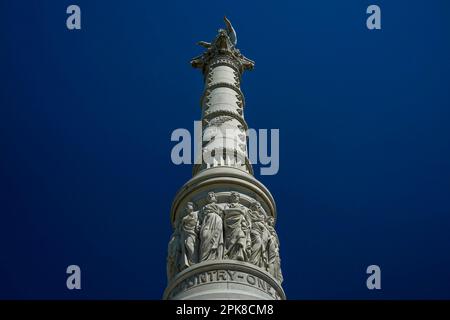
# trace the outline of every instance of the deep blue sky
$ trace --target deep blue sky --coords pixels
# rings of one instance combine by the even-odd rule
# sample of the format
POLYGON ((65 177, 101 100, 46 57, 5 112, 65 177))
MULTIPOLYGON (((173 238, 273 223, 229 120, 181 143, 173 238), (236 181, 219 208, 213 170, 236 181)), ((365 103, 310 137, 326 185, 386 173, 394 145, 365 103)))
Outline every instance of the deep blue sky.
POLYGON ((450 18, 450 1, 436 1, 261 1, 60 1, 0 0, 0 298, 160 299, 166 284, 165 268, 166 248, 170 236, 169 209, 178 188, 190 178, 191 166, 174 166, 170 160, 172 130, 182 127, 191 129, 200 116, 199 101, 203 85, 200 72, 191 68, 188 61, 202 51, 194 42, 213 39, 225 13, 236 27, 240 51, 257 62, 255 70, 244 75, 243 90, 247 100, 246 119, 252 128, 280 128, 280 170, 277 175, 259 177, 276 198, 285 292, 290 299, 353 298, 450 298, 450 18), (66 6, 75 3, 82 9, 82 31, 71 32, 65 28, 66 6), (369 4, 379 4, 382 10, 382 31, 370 31, 365 27, 366 9, 369 4), (380 265, 382 272, 382 291, 367 291, 365 268, 372 263, 380 265), (72 263, 82 267, 82 291, 67 291, 65 268, 72 263))

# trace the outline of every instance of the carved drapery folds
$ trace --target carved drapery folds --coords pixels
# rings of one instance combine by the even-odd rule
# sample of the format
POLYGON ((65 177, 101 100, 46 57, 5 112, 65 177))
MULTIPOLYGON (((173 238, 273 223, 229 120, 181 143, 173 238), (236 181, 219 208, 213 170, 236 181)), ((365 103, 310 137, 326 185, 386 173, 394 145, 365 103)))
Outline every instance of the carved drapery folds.
POLYGON ((200 238, 201 242, 200 247, 200 261, 204 261, 214 259, 222 259, 223 257, 224 244, 223 239, 223 221, 221 208, 217 205, 217 201, 213 192, 209 192, 208 195, 208 202, 201 210, 202 222, 200 234, 200 238))
POLYGON ((276 213, 275 201, 267 188, 253 177, 252 164, 248 156, 247 143, 247 134, 248 126, 244 117, 245 99, 240 87, 244 71, 253 69, 255 63, 243 55, 236 46, 237 42, 236 34, 229 20, 225 18, 226 29, 220 29, 215 39, 211 42, 199 42, 206 50, 190 62, 192 66, 202 71, 204 82, 204 88, 201 100, 201 139, 197 141, 202 157, 193 167, 193 177, 178 192, 172 205, 171 218, 173 225, 173 232, 168 248, 167 264, 168 286, 165 293, 166 299, 242 299, 277 299, 286 298, 280 284, 283 280, 280 267, 279 241, 274 228, 274 217, 276 213))
POLYGON ((225 259, 241 261, 251 263, 268 272, 280 283, 283 279, 280 266, 279 241, 274 228, 274 218, 267 215, 259 202, 255 200, 249 205, 242 205, 239 192, 226 192, 227 201, 218 204, 215 192, 209 192, 206 197, 205 204, 195 211, 194 203, 188 202, 184 211, 176 221, 172 237, 169 243, 167 263, 167 272, 169 281, 179 272, 197 263, 209 260, 220 260, 225 259))

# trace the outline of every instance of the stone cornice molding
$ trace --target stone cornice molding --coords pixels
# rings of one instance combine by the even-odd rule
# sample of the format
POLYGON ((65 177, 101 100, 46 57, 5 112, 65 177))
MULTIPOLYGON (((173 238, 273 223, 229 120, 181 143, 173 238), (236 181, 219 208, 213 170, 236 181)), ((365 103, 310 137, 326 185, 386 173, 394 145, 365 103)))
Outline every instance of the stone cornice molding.
POLYGON ((277 216, 276 209, 276 205, 273 197, 268 189, 259 181, 250 174, 237 168, 226 166, 220 166, 211 168, 205 169, 196 175, 183 185, 177 193, 173 201, 171 209, 171 219, 173 227, 176 220, 176 215, 180 210, 180 205, 192 196, 193 193, 200 192, 222 185, 233 185, 238 186, 258 195, 268 207, 268 214, 272 215, 276 221, 277 216))

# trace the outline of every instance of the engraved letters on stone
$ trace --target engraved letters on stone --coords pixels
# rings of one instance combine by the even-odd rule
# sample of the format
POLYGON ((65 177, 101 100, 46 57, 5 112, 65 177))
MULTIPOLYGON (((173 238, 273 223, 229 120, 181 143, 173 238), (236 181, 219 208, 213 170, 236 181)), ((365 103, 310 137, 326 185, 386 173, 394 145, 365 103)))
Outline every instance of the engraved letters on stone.
POLYGON ((281 285, 282 277, 280 266, 279 242, 274 227, 276 212, 275 202, 268 189, 253 176, 253 167, 248 155, 247 140, 248 126, 244 118, 245 99, 240 87, 243 71, 253 69, 254 62, 242 55, 236 47, 236 35, 229 21, 225 19, 227 28, 219 30, 218 35, 211 43, 199 42, 206 50, 190 62, 193 67, 201 69, 204 79, 204 90, 200 101, 202 126, 195 150, 201 153, 202 161, 196 162, 193 168, 193 176, 178 192, 172 204, 171 219, 173 226, 173 233, 168 246, 167 267, 168 285, 164 294, 165 299, 286 299, 281 285))

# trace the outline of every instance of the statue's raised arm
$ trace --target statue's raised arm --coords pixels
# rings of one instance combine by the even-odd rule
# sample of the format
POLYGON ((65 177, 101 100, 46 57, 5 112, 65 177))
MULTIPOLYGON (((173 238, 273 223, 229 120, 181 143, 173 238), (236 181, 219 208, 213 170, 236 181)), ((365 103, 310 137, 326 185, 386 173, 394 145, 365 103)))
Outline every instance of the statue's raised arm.
POLYGON ((225 17, 223 17, 227 28, 222 28, 218 30, 218 33, 212 42, 200 41, 196 43, 206 49, 202 54, 196 57, 191 60, 191 65, 196 68, 202 69, 205 73, 208 65, 217 57, 230 57, 232 62, 241 75, 244 70, 249 70, 253 69, 255 62, 242 55, 236 46, 237 44, 237 35, 230 21, 225 17))
POLYGON ((237 44, 237 36, 235 31, 231 23, 227 18, 228 17, 224 16, 224 20, 227 28, 227 33, 233 45, 236 46, 237 44))

